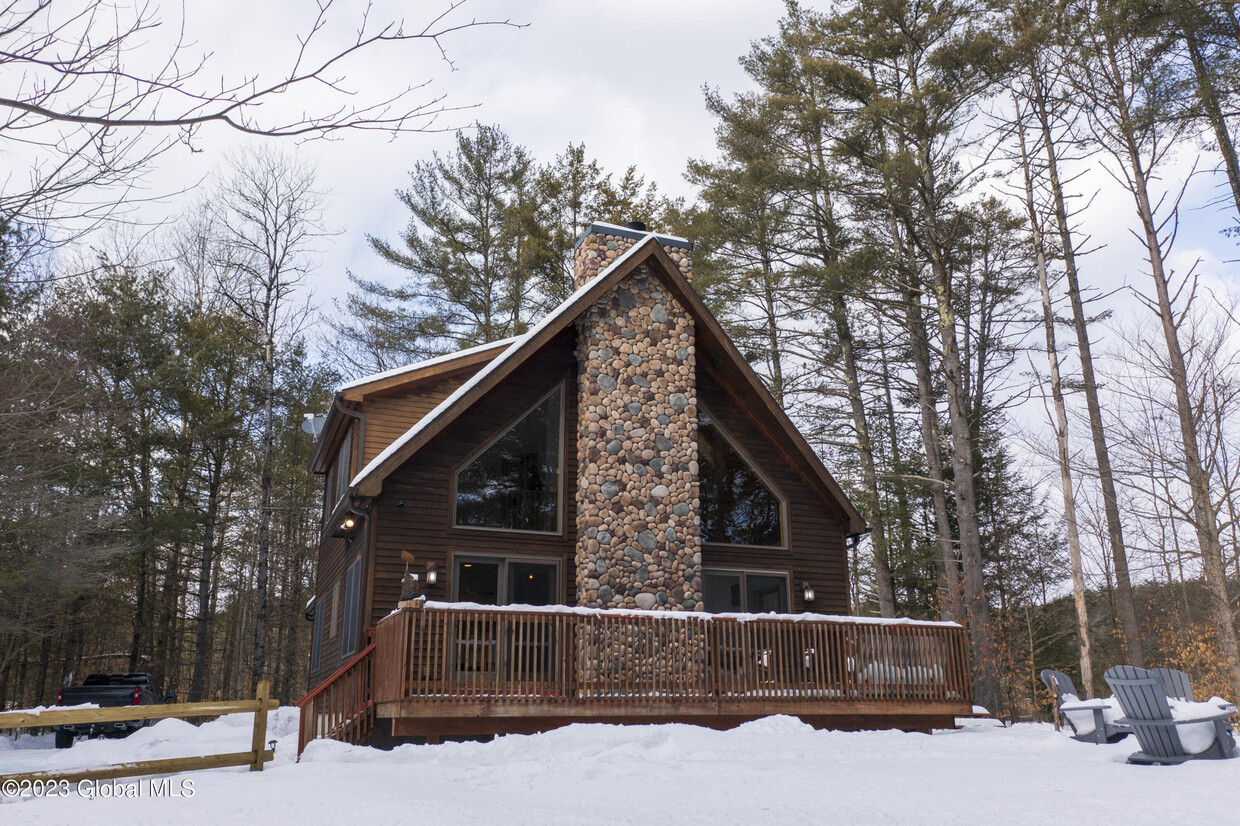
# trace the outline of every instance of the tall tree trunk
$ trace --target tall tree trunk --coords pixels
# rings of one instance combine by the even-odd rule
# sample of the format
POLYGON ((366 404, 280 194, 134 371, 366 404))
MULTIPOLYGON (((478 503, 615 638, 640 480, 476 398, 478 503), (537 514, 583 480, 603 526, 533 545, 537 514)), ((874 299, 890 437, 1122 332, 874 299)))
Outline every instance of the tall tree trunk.
POLYGON ((893 241, 901 247, 904 268, 902 296, 905 321, 918 391, 919 424, 933 504, 944 593, 940 595, 940 616, 946 620, 962 619, 960 608, 961 591, 960 574, 946 498, 947 483, 941 454, 942 442, 937 404, 938 398, 934 385, 929 343, 916 275, 916 261, 907 241, 900 232, 893 213, 888 218, 893 241))
POLYGON ((986 593, 974 477, 972 438, 958 349, 955 312, 951 299, 950 271, 940 253, 931 245, 931 272, 933 277, 951 441, 951 459, 963 578, 964 607, 974 651, 974 692, 978 702, 996 714, 1002 713, 999 674, 999 653, 991 622, 989 602, 986 593))
POLYGON ((1240 215, 1240 162, 1237 158, 1237 151, 1220 104, 1219 95, 1213 76, 1201 50, 1201 43, 1188 23, 1181 21, 1180 27, 1194 70, 1202 110, 1214 133, 1230 187, 1234 205, 1240 215))
MULTIPOLYGON (((1165 265, 1165 257, 1148 189, 1149 172, 1145 168, 1141 154, 1141 147, 1125 97, 1116 94, 1116 111, 1129 167, 1131 188, 1140 220, 1157 299, 1156 303, 1167 350, 1167 369, 1174 388, 1185 470, 1190 494, 1195 532, 1197 536, 1203 571, 1221 647, 1232 677, 1234 696, 1240 696, 1240 642, 1237 638, 1227 586, 1215 508, 1211 500, 1209 476, 1202 465, 1198 441, 1198 425, 1188 384, 1188 371, 1178 336, 1178 324, 1172 304, 1165 265)), ((1106 57, 1114 77, 1121 77, 1113 44, 1107 40, 1106 57)))
MULTIPOLYGON (((899 547, 909 554, 914 546, 911 508, 909 503, 907 479, 900 471, 904 466, 899 436, 899 430, 892 393, 892 384, 884 331, 883 315, 879 313, 876 320, 876 331, 878 340, 884 404, 885 422, 888 429, 891 454, 891 467, 896 473, 894 484, 898 511, 900 515, 899 526, 899 547)), ((943 569, 943 560, 939 558, 937 567, 938 573, 938 587, 940 591, 946 587, 946 575, 943 569)))
POLYGON ((941 354, 941 370, 945 389, 951 449, 950 454, 963 580, 964 608, 974 655, 974 693, 977 701, 994 713, 1001 714, 1000 659, 985 585, 980 528, 976 502, 973 434, 969 414, 970 406, 960 354, 952 278, 938 210, 941 206, 934 166, 925 147, 918 149, 921 171, 920 204, 924 214, 917 218, 910 214, 904 215, 910 239, 920 229, 924 237, 919 245, 928 260, 933 290, 941 354))
MULTIPOLYGON (((271 543, 272 501, 274 447, 274 423, 275 369, 274 338, 268 327, 264 359, 263 386, 263 411, 261 443, 260 520, 255 570, 256 604, 252 670, 250 692, 256 691, 258 682, 264 678, 266 665, 266 646, 268 603, 268 567, 271 543)), ((274 311, 269 311, 267 318, 274 324, 274 311)))
MULTIPOLYGON (((1180 344, 1178 324, 1172 302, 1162 244, 1148 189, 1148 175, 1125 102, 1121 99, 1118 109, 1125 138, 1128 162, 1131 166, 1132 191, 1145 240, 1149 266, 1157 296, 1158 316, 1167 346, 1167 369, 1176 393, 1176 412, 1179 419, 1179 433, 1184 452, 1184 475, 1188 477, 1188 488, 1193 507, 1193 519, 1206 587, 1210 595, 1210 607, 1219 636, 1219 643, 1231 674, 1235 696, 1240 697, 1240 640, 1237 639, 1219 537, 1218 516, 1210 499, 1210 478, 1203 467, 1198 440, 1198 424, 1188 386, 1188 370, 1180 344)), ((1112 67, 1117 68, 1112 55, 1112 67)))
POLYGON ((1123 646, 1128 662, 1139 667, 1144 667, 1143 644, 1137 620, 1116 489, 1100 406, 1097 381, 1094 369, 1087 321, 1082 301, 1075 253, 1076 249, 1058 168, 1058 161, 1046 93, 1038 68, 1030 72, 1034 109, 1039 122, 1064 266, 1068 295, 1072 308, 1081 372, 1081 384, 1085 396, 1094 453, 1103 500, 1109 550, 1115 577, 1114 586, 1115 607, 1123 637, 1123 646))
POLYGON ((1018 118, 1017 127, 1025 189, 1025 203, 1033 238, 1042 304, 1046 347, 1050 373, 1052 398, 1055 414, 1055 431, 1065 520, 1068 540, 1074 604, 1077 624, 1079 659, 1082 686, 1086 699, 1094 696, 1093 673, 1085 586, 1070 460, 1068 424, 1059 368, 1059 359, 1055 333, 1053 305, 1050 291, 1041 218, 1035 204, 1032 175, 1022 119, 1018 118))
POLYGON ((137 672, 142 662, 143 648, 150 645, 150 636, 145 633, 152 624, 149 594, 153 552, 152 475, 150 450, 148 446, 150 431, 147 411, 142 409, 139 420, 140 440, 138 466, 131 479, 135 500, 135 512, 131 515, 137 520, 138 564, 133 624, 128 661, 128 671, 137 672))
POLYGON ((212 659, 211 631, 213 608, 210 602, 213 589, 212 577, 215 561, 216 527, 219 513, 223 457, 213 456, 207 492, 207 505, 203 528, 203 538, 197 578, 197 615, 195 619, 195 655, 189 693, 189 702, 199 702, 206 698, 207 678, 212 659))
POLYGON ((881 617, 895 617, 895 601, 889 559, 889 550, 879 491, 867 417, 861 392, 854 342, 841 285, 833 282, 827 288, 830 315, 843 356, 846 385, 856 436, 856 442, 866 500, 866 512, 871 524, 871 540, 873 548, 876 586, 881 617))

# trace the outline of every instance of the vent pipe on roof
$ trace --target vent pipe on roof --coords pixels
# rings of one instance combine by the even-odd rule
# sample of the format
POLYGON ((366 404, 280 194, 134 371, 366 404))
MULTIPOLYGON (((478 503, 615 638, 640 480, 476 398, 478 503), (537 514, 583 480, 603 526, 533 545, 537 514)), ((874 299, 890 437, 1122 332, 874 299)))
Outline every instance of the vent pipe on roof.
POLYGON ((641 232, 647 232, 647 227, 645 223, 641 221, 630 221, 622 225, 626 228, 641 232))

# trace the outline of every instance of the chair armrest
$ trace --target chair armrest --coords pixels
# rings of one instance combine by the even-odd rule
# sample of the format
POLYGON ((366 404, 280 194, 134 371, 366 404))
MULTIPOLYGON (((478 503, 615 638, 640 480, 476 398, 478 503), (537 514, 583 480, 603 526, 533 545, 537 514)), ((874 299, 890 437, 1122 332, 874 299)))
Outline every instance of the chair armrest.
POLYGON ((1081 700, 1065 703, 1061 703, 1059 707, 1061 711, 1075 711, 1098 710, 1103 710, 1109 707, 1109 703, 1105 700, 1096 698, 1095 699, 1081 700))
POLYGON ((1196 723, 1212 722, 1218 720, 1225 720, 1237 713, 1234 708, 1229 710, 1225 709, 1221 710, 1217 713, 1209 716, 1185 720, 1173 720, 1171 724, 1178 725, 1186 725, 1196 723))
POLYGON ((1169 719, 1143 720, 1134 721, 1126 717, 1121 717, 1111 722, 1115 724, 1131 726, 1135 724, 1142 725, 1155 725, 1174 726, 1213 722, 1217 720, 1225 720, 1234 715, 1236 711, 1224 709, 1213 715, 1191 719, 1178 720, 1173 718, 1169 719))

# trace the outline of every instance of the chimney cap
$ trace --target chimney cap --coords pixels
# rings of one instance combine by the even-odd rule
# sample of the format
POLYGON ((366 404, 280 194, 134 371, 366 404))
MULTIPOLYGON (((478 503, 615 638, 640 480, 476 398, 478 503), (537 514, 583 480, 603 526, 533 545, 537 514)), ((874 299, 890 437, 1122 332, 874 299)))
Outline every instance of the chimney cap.
POLYGON ((645 223, 641 221, 634 220, 626 222, 623 226, 626 228, 641 232, 647 232, 647 227, 645 223))
MULTIPOLYGON (((575 252, 592 233, 608 234, 640 241, 650 233, 645 230, 636 230, 630 227, 599 221, 593 221, 579 237, 574 245, 575 252)), ((691 251, 694 245, 685 238, 659 233, 654 233, 656 238, 661 245, 691 251)))

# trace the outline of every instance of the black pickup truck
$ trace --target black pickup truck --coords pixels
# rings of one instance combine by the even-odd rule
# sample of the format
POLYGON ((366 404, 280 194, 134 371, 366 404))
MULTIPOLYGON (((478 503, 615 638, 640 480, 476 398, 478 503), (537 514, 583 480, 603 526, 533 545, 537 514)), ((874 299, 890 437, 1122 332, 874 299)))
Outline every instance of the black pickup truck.
MULTIPOLYGON (((147 705, 176 701, 174 692, 161 693, 150 675, 146 673, 89 674, 79 686, 60 689, 57 693, 57 706, 70 706, 82 704, 95 704, 102 708, 147 705)), ((55 744, 58 749, 70 748, 76 736, 120 738, 127 736, 139 728, 152 724, 152 719, 55 726, 55 744)))

